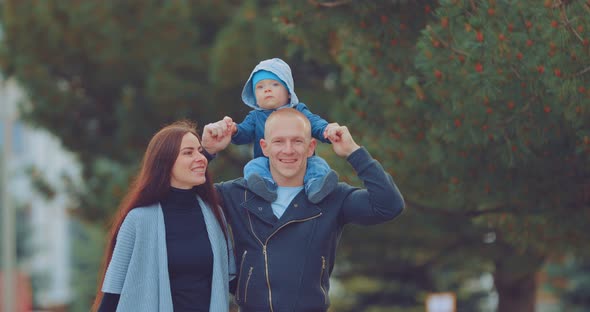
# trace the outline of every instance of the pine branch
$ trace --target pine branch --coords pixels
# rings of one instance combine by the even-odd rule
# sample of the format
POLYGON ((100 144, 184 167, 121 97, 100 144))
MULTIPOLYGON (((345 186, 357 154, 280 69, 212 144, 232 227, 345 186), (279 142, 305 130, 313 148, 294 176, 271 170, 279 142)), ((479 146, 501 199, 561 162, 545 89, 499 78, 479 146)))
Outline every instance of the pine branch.
POLYGON ((560 7, 563 7, 567 4, 563 1, 559 0, 554 0, 552 5, 551 6, 552 10, 553 9, 560 7))
POLYGON ((512 207, 500 206, 499 207, 489 208, 490 209, 474 210, 468 211, 464 213, 465 216, 473 218, 476 217, 489 214, 510 213, 514 213, 514 209, 512 207))
POLYGON ((348 4, 353 1, 350 0, 344 0, 329 2, 320 2, 316 0, 308 0, 312 5, 331 8, 348 4))
POLYGON ((458 251, 465 248, 469 244, 468 242, 469 238, 465 237, 460 237, 462 238, 457 239, 453 242, 441 248, 437 254, 422 262, 423 263, 418 263, 418 269, 426 269, 435 265, 441 261, 448 255, 454 255, 458 251))
MULTIPOLYGON (((518 16, 520 17, 522 23, 525 24, 526 24, 526 19, 522 12, 522 11, 519 10, 518 12, 518 16)), ((526 32, 530 35, 530 33, 529 28, 525 27, 526 32)))
POLYGON ((560 9, 563 19, 564 26, 574 33, 575 35, 582 44, 584 40, 580 35, 575 29, 572 25, 566 13, 565 7, 564 7, 563 3, 560 3, 561 8, 560 9))
MULTIPOLYGON (((461 216, 465 217, 472 218, 484 215, 491 214, 507 213, 516 214, 513 206, 501 205, 491 208, 477 210, 459 211, 453 211, 426 206, 410 200, 405 200, 407 205, 421 212, 435 215, 444 216, 461 216)), ((519 211, 518 215, 527 214, 533 214, 538 212, 542 212, 542 210, 528 210, 524 211, 519 211)))
POLYGON ((425 213, 431 214, 448 216, 459 215, 460 213, 429 207, 407 199, 405 199, 405 203, 412 208, 418 211, 425 213))
MULTIPOLYGON (((502 136, 507 144, 505 145, 508 146, 513 146, 512 140, 511 140, 509 136, 506 132, 505 127, 502 131, 503 135, 502 136)), ((510 152, 509 157, 509 166, 512 166, 514 162, 514 153, 512 152, 510 152)))
POLYGON ((511 69, 512 71, 516 76, 519 80, 523 80, 523 79, 520 74, 514 66, 511 66, 511 69))
POLYGON ((430 34, 432 36, 447 48, 451 49, 453 51, 458 54, 465 55, 463 56, 469 57, 469 55, 468 53, 461 50, 455 48, 449 43, 444 40, 435 34, 431 27, 428 25, 426 27, 430 34))
POLYGON ((476 13, 477 7, 475 3, 474 0, 470 0, 471 7, 474 13, 475 11, 476 13))
MULTIPOLYGON (((499 123, 500 126, 506 126, 510 124, 519 114, 512 114, 511 116, 504 121, 499 123)), ((530 104, 530 102, 527 102, 520 111, 521 114, 529 110, 530 104)))
POLYGON ((590 71, 590 66, 588 67, 587 67, 581 71, 577 72, 575 75, 575 76, 579 76, 584 74, 589 71, 590 71))

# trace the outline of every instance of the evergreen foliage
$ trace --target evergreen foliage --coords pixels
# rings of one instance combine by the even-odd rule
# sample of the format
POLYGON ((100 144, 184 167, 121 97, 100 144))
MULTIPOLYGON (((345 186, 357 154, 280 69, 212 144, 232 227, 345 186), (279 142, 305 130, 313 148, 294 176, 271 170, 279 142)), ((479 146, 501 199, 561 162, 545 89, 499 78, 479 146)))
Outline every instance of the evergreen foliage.
MULTIPOLYGON (((378 228, 372 236, 362 229, 364 236, 356 241, 349 236, 343 241, 346 261, 356 264, 338 275, 345 279, 356 273, 370 277, 374 283, 390 283, 391 279, 402 280, 401 287, 416 288, 412 293, 450 289, 449 285, 440 284, 446 266, 454 264, 454 270, 472 274, 487 270, 494 273, 501 311, 510 303, 513 310, 529 311, 534 302, 534 276, 547 256, 573 250, 583 254, 588 237, 590 162, 588 73, 589 3, 581 1, 508 1, 442 0, 438 1, 335 1, 283 2, 277 6, 278 26, 291 40, 290 51, 303 51, 308 58, 340 65, 340 81, 348 90, 344 107, 337 112, 337 121, 348 124, 386 168, 390 168, 408 203, 409 211, 393 224, 378 228), (530 293, 515 298, 504 290, 531 282, 530 293), (364 238, 370 236, 390 243, 367 253, 364 238), (406 279, 403 273, 412 271, 402 265, 405 261, 420 272, 406 279), (476 262, 472 271, 460 264, 460 258, 476 262)), ((410 305, 420 303, 421 297, 407 296, 410 305)), ((359 303, 371 295, 357 293, 359 303)), ((399 287, 390 293, 398 296, 404 293, 399 287)), ((388 303, 386 299, 375 299, 372 304, 388 303)), ((369 293, 377 294, 385 290, 380 288, 369 293)))

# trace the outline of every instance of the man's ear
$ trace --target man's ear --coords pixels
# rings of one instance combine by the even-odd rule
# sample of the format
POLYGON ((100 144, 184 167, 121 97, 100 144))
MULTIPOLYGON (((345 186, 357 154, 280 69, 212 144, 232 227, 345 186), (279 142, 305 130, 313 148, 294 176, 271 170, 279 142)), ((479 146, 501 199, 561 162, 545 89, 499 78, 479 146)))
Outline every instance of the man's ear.
POLYGON ((309 148, 307 157, 312 157, 315 151, 316 145, 317 147, 317 142, 315 138, 311 138, 309 148))
POLYGON ((267 143, 264 139, 260 139, 260 142, 259 143, 261 147, 262 151, 264 155, 264 156, 269 157, 269 156, 266 150, 268 146, 267 143))

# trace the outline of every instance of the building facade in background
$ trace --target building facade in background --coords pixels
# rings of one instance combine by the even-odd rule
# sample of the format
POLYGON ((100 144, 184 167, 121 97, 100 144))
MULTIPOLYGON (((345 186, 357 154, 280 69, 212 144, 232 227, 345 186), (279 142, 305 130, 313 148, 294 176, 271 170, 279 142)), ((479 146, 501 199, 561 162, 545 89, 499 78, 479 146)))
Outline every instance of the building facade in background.
POLYGON ((69 220, 68 211, 75 205, 69 197, 71 185, 80 185, 80 168, 74 156, 63 149, 58 139, 46 131, 28 126, 19 118, 17 105, 27 99, 14 80, 0 80, 0 146, 3 150, 7 148, 9 153, 8 157, 4 157, 8 180, 6 187, 13 207, 17 212, 18 222, 16 240, 19 253, 17 264, 18 269, 29 277, 33 286, 33 296, 36 309, 49 310, 62 310, 72 299, 70 260, 70 252, 72 239, 69 234, 69 220), (6 128, 10 133, 10 141, 4 140, 6 128))

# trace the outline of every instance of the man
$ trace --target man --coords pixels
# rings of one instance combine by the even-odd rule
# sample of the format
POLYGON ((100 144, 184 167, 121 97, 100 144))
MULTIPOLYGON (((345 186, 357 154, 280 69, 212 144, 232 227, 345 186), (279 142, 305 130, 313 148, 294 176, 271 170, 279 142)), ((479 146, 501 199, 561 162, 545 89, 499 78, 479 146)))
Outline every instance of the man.
MULTIPOLYGON (((363 189, 342 183, 322 201, 317 204, 310 203, 303 191, 303 181, 308 157, 313 155, 317 141, 311 138, 311 129, 309 121, 304 115, 291 107, 274 111, 266 120, 264 138, 260 142, 264 155, 268 157, 272 176, 279 187, 276 201, 269 203, 249 190, 243 178, 217 184, 234 237, 239 278, 235 287, 235 298, 242 312, 265 311, 281 312, 286 311, 326 311, 329 306, 329 278, 333 268, 337 244, 344 226, 348 223, 367 225, 382 223, 398 216, 404 208, 403 198, 391 178, 366 150, 355 143, 347 127, 336 125, 327 133, 336 154, 347 159, 367 188, 363 189)), ((229 143, 234 123, 228 116, 222 121, 205 126, 202 145, 208 153, 213 154, 225 148, 229 143)))

